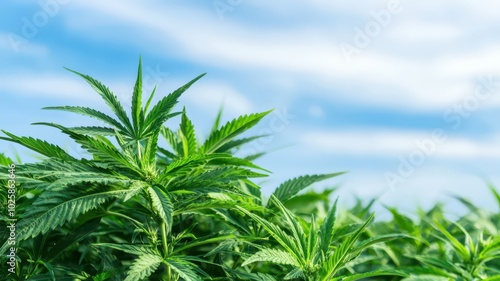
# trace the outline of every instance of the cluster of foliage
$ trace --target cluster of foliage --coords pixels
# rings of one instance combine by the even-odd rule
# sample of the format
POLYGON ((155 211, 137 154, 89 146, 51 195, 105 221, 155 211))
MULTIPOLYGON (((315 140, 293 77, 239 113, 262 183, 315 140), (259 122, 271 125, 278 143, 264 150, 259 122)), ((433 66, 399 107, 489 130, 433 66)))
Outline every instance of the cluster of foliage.
MULTIPOLYGON (((68 136, 89 153, 88 157, 77 158, 56 145, 30 137, 21 137, 5 131, 2 140, 18 143, 46 157, 42 161, 16 165, 17 200, 16 205, 17 222, 16 227, 17 266, 15 275, 0 271, 1 280, 167 280, 197 281, 202 280, 324 280, 500 280, 500 214, 486 212, 463 198, 458 199, 471 209, 469 214, 455 221, 447 220, 440 205, 427 212, 421 211, 417 218, 411 218, 389 207, 394 219, 386 222, 373 222, 372 206, 361 202, 349 209, 337 211, 337 203, 329 200, 334 189, 321 192, 303 190, 317 182, 337 176, 343 173, 299 176, 278 186, 267 201, 254 179, 266 176, 268 171, 251 162, 262 154, 235 157, 242 146, 263 136, 245 137, 240 136, 266 116, 267 112, 241 116, 222 125, 220 112, 208 137, 203 142, 197 138, 194 127, 185 110, 173 112, 178 99, 202 74, 152 105, 154 89, 143 106, 142 99, 142 71, 140 62, 129 115, 110 90, 92 77, 73 71, 87 82, 102 97, 115 117, 91 108, 76 106, 57 106, 44 109, 67 111, 98 119, 107 125, 101 126, 68 127, 52 123, 34 123, 55 128, 68 136), (173 117, 181 119, 177 130, 166 127, 165 122, 173 117)), ((0 153, 1 209, 0 241, 1 263, 6 264, 5 253, 9 250, 6 207, 7 166, 13 161, 0 153)), ((492 187, 492 191, 500 206, 500 194, 492 187)))

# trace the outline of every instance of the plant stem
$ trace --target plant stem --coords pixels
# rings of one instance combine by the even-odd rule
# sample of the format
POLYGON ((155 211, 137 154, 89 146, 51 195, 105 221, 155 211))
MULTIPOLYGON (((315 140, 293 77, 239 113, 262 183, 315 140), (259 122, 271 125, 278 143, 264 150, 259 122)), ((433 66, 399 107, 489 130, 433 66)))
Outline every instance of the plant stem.
POLYGON ((142 161, 142 157, 141 153, 140 142, 138 139, 136 142, 136 146, 138 158, 140 162, 142 161))
POLYGON ((163 244, 164 255, 167 256, 169 254, 167 240, 167 226, 165 222, 162 222, 161 227, 162 240, 163 244))
POLYGON ((132 218, 128 216, 123 214, 110 211, 105 212, 109 215, 120 217, 127 219, 131 221, 139 227, 143 228, 142 227, 142 223, 141 223, 133 218, 132 218))
POLYGON ((176 248, 173 252, 174 253, 178 253, 187 249, 202 245, 209 244, 213 243, 230 239, 234 239, 236 236, 232 234, 229 235, 221 236, 208 239, 201 241, 195 242, 185 245, 181 247, 176 248))
POLYGON ((171 269, 168 263, 165 263, 167 268, 166 269, 166 273, 165 280, 169 280, 168 281, 172 280, 171 276, 172 274, 171 269))

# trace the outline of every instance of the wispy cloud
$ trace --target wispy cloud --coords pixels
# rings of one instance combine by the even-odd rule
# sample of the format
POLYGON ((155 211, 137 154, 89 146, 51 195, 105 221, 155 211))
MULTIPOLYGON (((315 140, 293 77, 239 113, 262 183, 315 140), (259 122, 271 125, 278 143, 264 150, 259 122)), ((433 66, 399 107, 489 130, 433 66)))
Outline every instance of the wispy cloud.
MULTIPOLYGON (((9 95, 19 95, 28 97, 49 98, 56 98, 64 102, 71 102, 71 101, 88 104, 99 105, 102 101, 98 94, 84 81, 74 75, 69 74, 63 75, 64 74, 44 73, 39 74, 33 73, 18 73, 14 74, 5 74, 0 76, 0 92, 9 95)), ((119 99, 124 100, 129 96, 128 93, 132 91, 132 87, 121 82, 115 81, 106 83, 119 99)))
MULTIPOLYGON (((291 30, 284 27, 263 28, 247 22, 235 21, 229 23, 216 20, 213 16, 214 11, 207 7, 192 9, 188 12, 197 21, 186 21, 184 9, 174 5, 167 10, 159 9, 154 5, 144 4, 129 1, 115 2, 86 1, 78 4, 78 13, 67 17, 69 27, 81 31, 88 23, 92 26, 111 26, 116 22, 126 25, 130 33, 108 34, 110 40, 122 40, 143 45, 146 41, 157 52, 164 52, 165 48, 176 46, 175 55, 180 55, 183 59, 216 67, 245 71, 261 69, 277 74, 284 73, 304 83, 314 83, 331 90, 316 94, 335 99, 339 98, 381 107, 407 108, 411 110, 425 111, 431 109, 445 109, 468 94, 467 89, 473 90, 473 82, 477 75, 500 73, 500 66, 495 65, 493 58, 500 56, 496 48, 472 52, 464 45, 457 46, 457 41, 473 36, 473 31, 462 28, 463 24, 441 22, 434 19, 425 19, 429 12, 416 3, 406 7, 408 13, 418 11, 419 17, 401 15, 402 19, 392 24, 388 30, 372 40, 382 43, 371 46, 349 64, 338 47, 339 40, 332 26, 318 24, 314 26, 309 25, 291 30), (393 54, 390 45, 413 45, 427 43, 440 43, 435 51, 444 55, 439 59, 429 56, 424 58, 403 52, 393 54), (339 84, 343 85, 364 86, 356 91, 338 91, 339 84)), ((309 4, 288 5, 289 9, 297 10, 304 5, 311 9, 318 9, 327 4, 313 1, 309 4)), ((336 7, 347 9, 355 4, 328 4, 323 13, 336 14, 336 7)), ((262 9, 275 7, 286 4, 260 4, 262 9)), ((461 3, 455 9, 464 12, 469 6, 461 3)), ((372 9, 383 8, 386 2, 380 1, 372 9)), ((87 35, 99 36, 99 27, 87 35)), ((352 25, 352 33, 354 37, 356 25, 352 25)), ((481 15, 474 14, 479 20, 481 15)), ((238 9, 245 9, 244 5, 238 9)))
POLYGON ((221 83, 201 81, 190 89, 188 94, 183 97, 187 102, 196 106, 198 110, 213 112, 217 108, 224 105, 224 111, 229 113, 229 115, 234 116, 251 113, 253 110, 252 102, 246 97, 233 88, 227 85, 221 83))
MULTIPOLYGON (((317 131, 307 131, 301 134, 301 143, 314 150, 322 153, 339 154, 387 157, 395 158, 399 155, 404 155, 408 154, 414 150, 420 149, 418 143, 431 138, 431 133, 415 131, 385 131, 383 129, 362 132, 362 130, 337 132, 329 132, 321 130, 317 131)), ((464 137, 447 136, 444 142, 435 144, 436 148, 430 157, 461 158, 476 158, 480 157, 491 158, 500 158, 500 149, 497 144, 500 138, 496 138, 485 141, 480 141, 464 137)))

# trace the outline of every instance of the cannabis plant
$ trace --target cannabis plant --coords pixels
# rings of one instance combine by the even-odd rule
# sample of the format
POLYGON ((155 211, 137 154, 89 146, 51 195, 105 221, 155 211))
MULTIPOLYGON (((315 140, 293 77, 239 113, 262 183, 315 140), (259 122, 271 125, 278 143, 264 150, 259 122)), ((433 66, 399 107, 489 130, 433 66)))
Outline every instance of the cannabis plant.
MULTIPOLYGON (((47 276, 71 276, 77 278, 112 278, 116 280, 142 280, 157 271, 163 280, 199 280, 208 275, 195 264, 207 262, 199 257, 186 254, 188 249, 224 240, 228 236, 212 234, 213 238, 201 240, 188 231, 197 222, 189 215, 216 207, 230 207, 242 203, 232 199, 230 195, 247 196, 240 187, 240 181, 250 183, 250 178, 265 176, 255 171, 261 169, 247 160, 234 157, 222 149, 229 149, 234 138, 255 124, 269 112, 241 116, 215 129, 203 143, 197 143, 192 124, 185 112, 174 112, 173 108, 182 94, 204 74, 197 77, 152 105, 155 89, 142 106, 142 70, 140 61, 129 116, 112 91, 90 76, 69 70, 85 80, 107 104, 114 117, 94 109, 80 106, 53 106, 44 109, 66 111, 98 119, 106 126, 66 127, 60 124, 42 122, 34 124, 56 128, 68 136, 89 153, 90 158, 76 158, 56 145, 30 137, 20 137, 5 131, 2 139, 20 144, 47 157, 44 161, 16 166, 17 183, 33 196, 19 198, 17 232, 19 259, 22 263, 18 278, 31 278, 45 272, 47 276), (162 124, 177 115, 181 115, 180 127, 176 135, 162 124), (159 146, 159 136, 166 137, 174 151, 159 146), (104 256, 107 263, 99 267, 97 261, 84 265, 83 261, 96 261, 104 256), (79 259, 64 259, 67 252, 79 253, 79 259), (123 252, 124 259, 116 258, 116 250, 123 252), (88 264, 94 264, 89 270, 88 264)), ((4 253, 9 245, 6 241, 0 248, 4 253)))
MULTIPOLYGON (((241 148, 263 136, 241 136, 272 111, 240 116, 227 122, 222 122, 222 110, 217 114, 212 129, 205 138, 198 135, 186 108, 176 109, 179 98, 205 74, 199 75, 171 93, 155 99, 156 87, 147 96, 142 89, 142 64, 140 59, 129 109, 124 108, 112 91, 91 76, 69 70, 85 81, 108 106, 108 112, 80 106, 51 106, 43 109, 62 111, 95 119, 103 125, 83 125, 70 127, 63 124, 47 122, 33 123, 51 130, 58 130, 86 152, 84 156, 76 156, 49 142, 4 131, 0 140, 16 143, 40 154, 44 159, 31 163, 21 163, 20 159, 11 159, 0 152, 0 201, 0 250, 2 254, 0 261, 15 269, 0 272, 0 280, 80 280, 109 281, 158 280, 174 281, 227 280, 275 281, 288 280, 312 281, 349 280, 500 280, 500 240, 499 235, 500 213, 487 212, 463 198, 457 198, 470 209, 469 214, 454 221, 447 219, 440 204, 428 211, 421 211, 416 220, 391 207, 392 221, 375 221, 370 208, 377 202, 373 199, 367 204, 360 199, 354 207, 342 209, 330 199, 336 188, 317 191, 309 188, 318 182, 340 176, 343 172, 299 176, 284 182, 276 187, 269 198, 263 194, 258 180, 270 173, 252 162, 264 153, 238 156, 241 148), (178 127, 164 125, 169 121, 177 120, 178 127)), ((500 202, 500 194, 491 186, 492 196, 500 202)))

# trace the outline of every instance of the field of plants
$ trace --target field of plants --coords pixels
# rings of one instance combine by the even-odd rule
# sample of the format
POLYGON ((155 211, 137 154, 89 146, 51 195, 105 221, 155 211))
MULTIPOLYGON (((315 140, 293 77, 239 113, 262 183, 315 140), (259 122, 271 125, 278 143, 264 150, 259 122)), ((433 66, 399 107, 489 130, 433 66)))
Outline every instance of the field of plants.
POLYGON ((498 213, 489 212, 465 198, 456 198, 470 211, 464 216, 453 221, 444 215, 445 206, 437 205, 429 210, 418 210, 413 214, 406 214, 388 206, 393 219, 378 222, 370 209, 375 201, 359 200, 355 206, 344 208, 333 188, 318 192, 310 188, 317 182, 341 176, 342 173, 300 175, 277 186, 269 198, 264 197, 257 182, 270 172, 252 162, 263 154, 238 156, 241 147, 264 136, 241 137, 271 111, 241 116, 226 123, 222 122, 222 110, 216 117, 212 130, 206 139, 200 139, 186 109, 177 106, 178 98, 204 75, 197 77, 153 104, 155 92, 142 94, 142 67, 139 61, 138 75, 133 92, 130 109, 125 109, 110 90, 92 77, 70 70, 88 83, 109 107, 109 113, 78 106, 56 106, 44 108, 78 114, 99 120, 104 126, 66 127, 62 124, 34 123, 64 133, 89 154, 83 158, 77 158, 58 146, 36 138, 20 136, 5 130, 0 138, 2 142, 14 142, 44 156, 44 160, 33 163, 15 163, 4 154, 0 154, 1 207, 0 250, 2 254, 0 280, 115 280, 120 281, 149 280, 184 281, 217 280, 279 281, 284 280, 329 281, 375 280, 444 281, 500 280, 500 194, 494 186, 489 187, 499 206, 498 213), (165 127, 165 121, 178 119, 178 128, 165 127))

